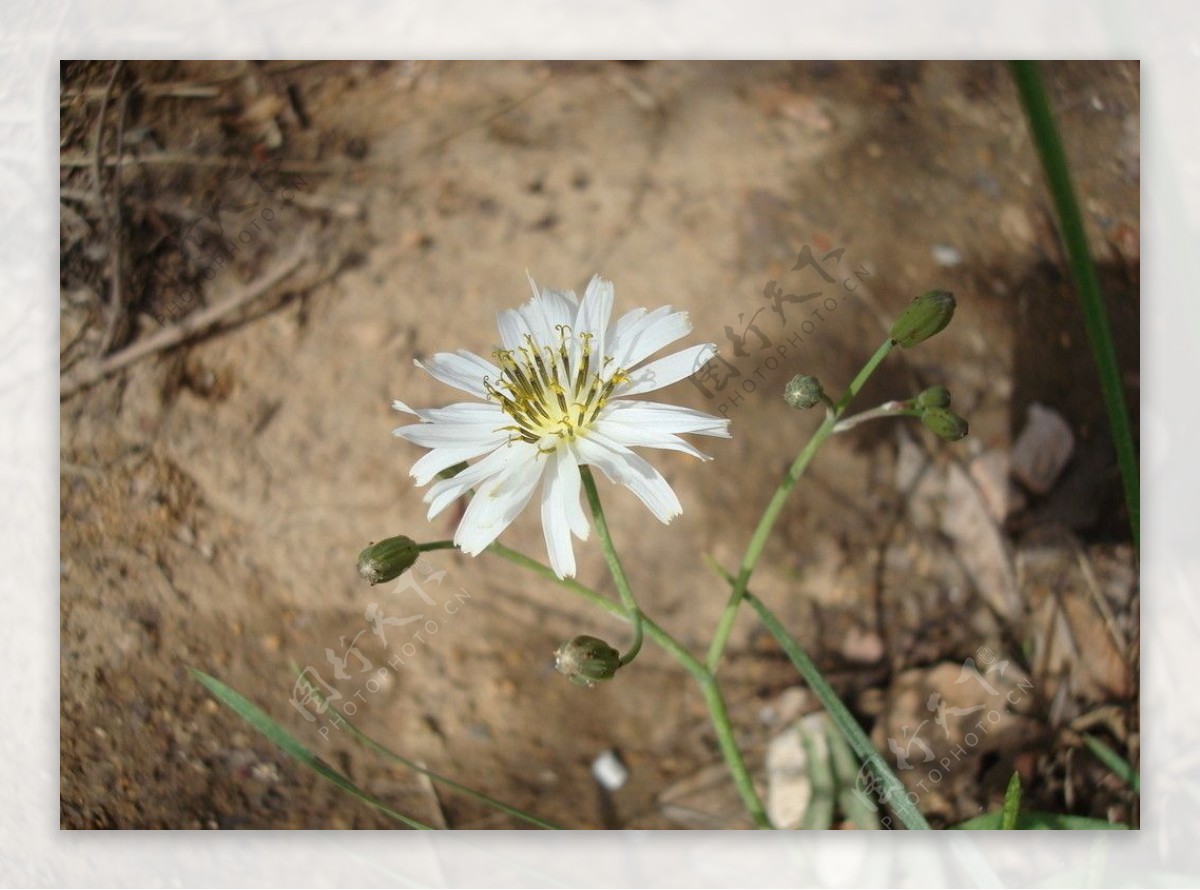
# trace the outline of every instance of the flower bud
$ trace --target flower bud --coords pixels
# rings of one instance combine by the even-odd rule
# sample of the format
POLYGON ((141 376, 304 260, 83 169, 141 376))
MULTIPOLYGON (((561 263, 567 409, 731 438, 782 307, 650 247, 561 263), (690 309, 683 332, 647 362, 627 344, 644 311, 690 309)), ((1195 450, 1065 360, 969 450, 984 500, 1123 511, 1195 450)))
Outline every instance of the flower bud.
POLYGON ((561 645, 556 652, 556 669, 577 684, 591 687, 597 681, 610 679, 621 666, 619 652, 600 639, 589 635, 578 635, 561 645))
POLYGON ((957 441, 968 435, 968 424, 966 420, 954 413, 944 408, 932 408, 921 414, 921 420, 924 425, 940 437, 949 441, 957 441))
POLYGON ((468 468, 468 463, 464 461, 442 470, 436 474, 436 478, 440 480, 450 479, 454 477, 464 470, 468 468))
POLYGON ((936 385, 925 390, 916 397, 916 406, 923 411, 931 409, 945 408, 950 404, 951 398, 947 388, 941 385, 936 385))
POLYGON ((791 406, 798 409, 809 409, 822 401, 825 397, 821 384, 817 378, 805 375, 797 375, 786 385, 784 396, 786 402, 791 406))
POLYGON ((915 298, 896 320, 890 329, 890 337, 893 342, 903 348, 909 348, 930 338, 945 328, 952 318, 956 303, 950 291, 932 290, 915 298))
POLYGON ((359 574, 372 585, 393 580, 416 563, 420 552, 417 544, 406 536, 396 536, 370 545, 359 554, 357 568, 359 574))

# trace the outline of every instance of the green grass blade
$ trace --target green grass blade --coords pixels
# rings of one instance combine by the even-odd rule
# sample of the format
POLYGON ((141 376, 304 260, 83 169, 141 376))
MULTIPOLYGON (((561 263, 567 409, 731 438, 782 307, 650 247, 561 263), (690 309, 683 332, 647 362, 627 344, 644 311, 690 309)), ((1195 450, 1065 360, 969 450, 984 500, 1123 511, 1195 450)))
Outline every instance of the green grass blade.
POLYGON ((1102 393, 1117 454, 1135 547, 1140 547, 1140 496, 1138 460, 1111 332, 1081 213, 1069 171, 1069 167, 1037 62, 1031 61, 1012 61, 1011 68, 1056 209, 1073 277, 1079 294, 1084 322, 1099 375, 1102 393))
POLYGON ((1124 781, 1126 785, 1136 792, 1140 792, 1140 778, 1136 770, 1121 756, 1097 737, 1084 733, 1083 738, 1085 743, 1095 756, 1116 775, 1124 781))
POLYGON ((837 788, 838 805, 844 818, 856 828, 862 830, 878 830, 880 826, 876 807, 861 794, 857 787, 858 774, 860 767, 842 733, 835 728, 831 722, 827 722, 825 728, 831 763, 837 788))
POLYGON ((263 711, 243 696, 210 675, 190 667, 188 672, 223 704, 227 706, 282 750, 330 782, 367 804, 414 829, 433 830, 431 827, 393 810, 381 801, 360 789, 314 754, 263 711))
POLYGON ((1018 773, 1014 772, 1007 787, 1003 805, 1001 825, 1001 830, 1013 830, 1017 828, 1020 809, 1021 793, 1021 785, 1018 773))
MULTIPOLYGON (((339 717, 340 722, 355 740, 374 752, 478 801, 541 828, 561 831, 563 827, 514 807, 433 771, 410 759, 391 750, 359 729, 344 715, 339 717)), ((316 687, 301 676, 299 680, 310 694, 323 703, 324 698, 316 687)), ((300 673, 294 662, 291 668, 300 673)))
POLYGON ((835 802, 835 782, 824 723, 814 725, 815 721, 801 720, 793 731, 799 732, 802 745, 805 752, 812 791, 812 796, 800 825, 803 830, 828 830, 832 828, 835 802))
MULTIPOLYGON (((1019 814, 1016 821, 1016 828, 1020 830, 1129 830, 1129 826, 1100 819, 1027 810, 1019 814)), ((1004 812, 997 811, 983 814, 952 827, 958 830, 997 830, 1003 827, 1004 812)))
MULTIPOLYGON (((767 607, 756 597, 747 591, 744 598, 758 613, 760 618, 792 662, 797 670, 825 707, 834 723, 859 759, 867 765, 880 785, 881 799, 890 805, 908 829, 929 830, 929 824, 909 799, 906 789, 875 748, 866 734, 815 665, 799 645, 787 632, 767 607)), ((721 573, 732 583, 732 577, 721 569, 721 573)))

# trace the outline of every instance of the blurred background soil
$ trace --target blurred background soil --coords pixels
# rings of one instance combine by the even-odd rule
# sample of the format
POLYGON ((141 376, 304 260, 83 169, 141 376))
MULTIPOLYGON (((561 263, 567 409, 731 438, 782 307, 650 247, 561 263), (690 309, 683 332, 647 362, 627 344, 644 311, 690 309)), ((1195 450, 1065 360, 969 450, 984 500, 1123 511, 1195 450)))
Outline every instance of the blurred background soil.
MULTIPOLYGON (((200 667, 240 690, 363 788, 419 820, 465 829, 521 826, 355 746, 327 711, 292 706, 296 672, 309 667, 341 697, 330 704, 389 747, 513 804, 574 827, 744 827, 695 685, 652 645, 614 682, 583 690, 554 673, 553 650, 576 632, 623 644, 625 627, 511 565, 435 552, 413 574, 422 591, 365 586, 353 566, 365 543, 403 532, 423 541, 452 536, 454 509, 430 523, 407 470, 421 450, 393 438, 392 398, 427 407, 458 399, 414 367, 412 359, 459 347, 490 354, 497 310, 527 300, 526 268, 543 285, 580 290, 593 272, 615 281, 618 311, 670 303, 693 314, 693 341, 719 343, 727 382, 680 381, 663 398, 729 416, 733 439, 703 443, 710 465, 670 451, 653 455, 685 505, 672 527, 659 526, 628 492, 603 488, 618 545, 645 610, 697 653, 707 645, 727 595, 701 556, 734 567, 772 490, 819 417, 789 410, 779 395, 792 374, 812 373, 839 393, 913 295, 940 286, 958 296, 955 323, 930 343, 892 356, 856 404, 865 407, 943 382, 972 428, 968 440, 945 444, 911 421, 867 424, 825 446, 791 499, 751 583, 812 654, 939 827, 997 807, 1012 771, 1022 774, 1030 808, 1136 821, 1136 798, 1083 745, 1086 732, 1138 763, 1138 571, 1093 365, 1039 169, 1006 68, 996 63, 284 63, 65 63, 61 72, 61 826, 69 828, 384 828, 395 824, 304 770, 212 699, 186 672, 200 667), (623 788, 602 790, 590 765, 611 748, 630 771, 623 788), (374 634, 369 612, 437 620, 418 642, 409 625, 374 634), (771 302, 768 281, 788 297, 822 292, 814 303, 771 302)), ((1045 69, 1105 286, 1133 411, 1138 407, 1139 263, 1139 73, 1137 63, 1051 63, 1045 69)), ((748 609, 742 609, 720 677, 748 760, 776 812, 786 807, 779 741, 819 706, 748 609)), ((502 540, 543 559, 538 511, 527 511, 502 540)), ((615 596, 595 542, 578 546, 580 580, 615 596)))

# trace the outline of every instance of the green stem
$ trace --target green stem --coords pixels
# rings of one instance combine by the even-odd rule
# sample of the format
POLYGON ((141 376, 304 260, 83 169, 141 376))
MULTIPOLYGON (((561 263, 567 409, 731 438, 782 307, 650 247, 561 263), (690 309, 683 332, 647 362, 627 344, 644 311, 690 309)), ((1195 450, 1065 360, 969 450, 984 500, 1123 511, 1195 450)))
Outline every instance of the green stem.
POLYGON ((771 611, 757 598, 747 591, 743 597, 758 612, 760 619, 777 641, 809 686, 818 697, 860 760, 868 765, 879 783, 880 799, 890 805, 908 829, 929 830, 929 824, 909 799, 907 790, 883 759, 853 716, 797 641, 792 638, 771 611))
POLYGON ((419 552, 426 552, 447 549, 457 549, 453 540, 442 540, 418 544, 417 548, 419 552))
POLYGON ((1056 126, 1038 64, 1033 61, 1012 61, 1011 68, 1055 205, 1072 273, 1080 299, 1084 322, 1099 375, 1102 392, 1117 454, 1135 547, 1140 547, 1140 495, 1137 454, 1113 341, 1094 263, 1092 259, 1082 216, 1070 175, 1068 162, 1056 126))
POLYGON ((620 659, 621 665, 627 665, 636 657, 641 648, 643 640, 643 615, 635 599, 612 540, 603 511, 595 481, 589 466, 580 466, 580 474, 609 569, 633 625, 634 639, 628 650, 620 659))
POLYGON ((912 401, 898 400, 887 402, 879 406, 842 419, 835 424, 833 430, 834 434, 843 433, 865 422, 876 419, 889 418, 900 416, 919 416, 919 412, 913 407, 912 401))
MULTIPOLYGON (((714 676, 705 666, 662 628, 643 614, 641 619, 646 635, 677 661, 696 681, 700 687, 716 733, 718 744, 742 800, 757 827, 767 829, 772 827, 735 740, 729 715, 714 676)), ((569 578, 559 578, 551 568, 521 553, 498 543, 488 546, 489 551, 566 589, 613 615, 628 621, 633 619, 627 610, 593 590, 569 578)))
POLYGON ((855 377, 833 410, 829 411, 825 419, 798 455, 781 482, 759 521, 744 555, 735 584, 719 621, 717 629, 709 649, 706 663, 709 671, 715 672, 720 662, 741 601, 746 591, 750 577, 790 492, 820 447, 833 432, 835 425, 849 404, 894 346, 890 338, 882 344, 855 377))

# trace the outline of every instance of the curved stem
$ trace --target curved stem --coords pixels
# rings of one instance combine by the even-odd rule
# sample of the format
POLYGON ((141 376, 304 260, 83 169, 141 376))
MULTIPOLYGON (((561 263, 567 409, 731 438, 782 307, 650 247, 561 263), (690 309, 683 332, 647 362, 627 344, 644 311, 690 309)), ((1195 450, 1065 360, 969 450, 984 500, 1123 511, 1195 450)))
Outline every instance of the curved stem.
POLYGON ((710 672, 715 672, 720 662, 741 601, 745 593, 750 577, 790 492, 820 447, 833 432, 835 425, 849 404, 894 346, 890 338, 882 344, 855 377, 843 395, 798 455, 781 482, 759 521, 744 555, 735 584, 720 619, 707 656, 707 667, 710 672))
POLYGON ((919 412, 912 407, 912 402, 904 400, 896 400, 886 402, 879 406, 842 419, 833 426, 833 434, 845 432, 865 422, 876 419, 904 416, 919 416, 919 412))
POLYGON ((595 481, 589 466, 580 466, 580 474, 609 569, 619 592, 622 601, 633 625, 634 639, 628 650, 620 659, 620 665, 627 665, 636 657, 641 648, 643 640, 643 615, 633 595, 627 578, 613 544, 603 511, 595 481))
MULTIPOLYGON (((732 725, 722 696, 714 676, 702 663, 660 626, 639 612, 645 634, 680 664, 696 681, 700 687, 716 733, 718 744, 737 789, 756 826, 763 829, 772 828, 733 734, 732 725)), ((595 591, 569 578, 559 578, 551 568, 521 553, 498 543, 492 543, 487 550, 552 582, 578 595, 614 616, 631 622, 632 618, 628 611, 595 591)))

